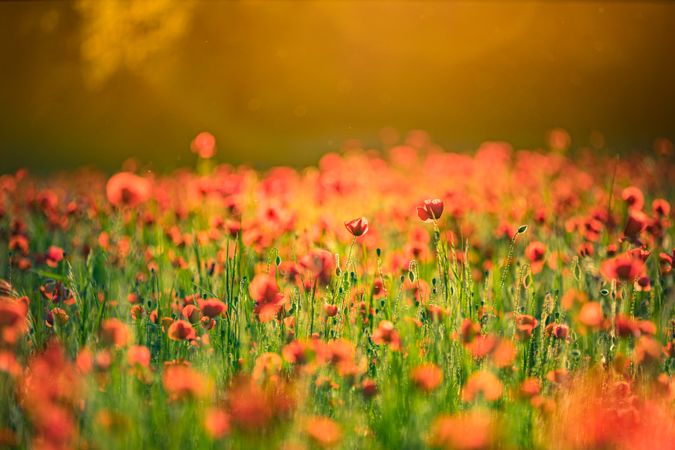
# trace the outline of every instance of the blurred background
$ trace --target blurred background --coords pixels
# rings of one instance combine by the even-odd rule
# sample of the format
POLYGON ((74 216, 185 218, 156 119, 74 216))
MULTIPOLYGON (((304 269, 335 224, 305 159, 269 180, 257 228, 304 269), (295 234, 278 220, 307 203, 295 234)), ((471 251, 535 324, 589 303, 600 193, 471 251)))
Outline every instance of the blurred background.
POLYGON ((0 172, 26 167, 38 172, 88 165, 114 171, 130 156, 161 170, 193 163, 190 142, 199 131, 208 130, 217 137, 219 161, 266 167, 276 164, 302 165, 316 162, 322 153, 340 148, 348 137, 360 139, 365 145, 378 147, 383 128, 388 140, 416 128, 427 130, 434 141, 451 150, 473 149, 483 140, 507 140, 517 148, 545 147, 545 131, 558 126, 570 131, 573 146, 611 147, 612 151, 650 151, 656 137, 675 139, 675 2, 536 2, 336 1, 201 2, 84 0, 72 2, 0 2, 0 155, 0 172))

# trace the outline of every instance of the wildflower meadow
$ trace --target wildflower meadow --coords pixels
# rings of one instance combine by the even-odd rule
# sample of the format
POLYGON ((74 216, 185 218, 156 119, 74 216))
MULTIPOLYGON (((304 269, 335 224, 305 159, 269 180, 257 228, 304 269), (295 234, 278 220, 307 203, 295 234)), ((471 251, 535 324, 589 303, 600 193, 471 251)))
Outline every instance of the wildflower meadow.
POLYGON ((516 150, 506 142, 487 142, 468 153, 447 152, 422 132, 411 132, 403 143, 377 149, 357 147, 323 155, 314 167, 257 169, 217 163, 218 141, 210 132, 199 133, 184 153, 196 161, 192 167, 163 173, 131 161, 117 174, 84 169, 39 176, 24 170, 0 176, 0 447, 47 449, 425 449, 675 449, 675 321, 672 142, 662 139, 651 154, 615 157, 610 152, 571 151, 566 132, 555 131, 548 151, 516 150))

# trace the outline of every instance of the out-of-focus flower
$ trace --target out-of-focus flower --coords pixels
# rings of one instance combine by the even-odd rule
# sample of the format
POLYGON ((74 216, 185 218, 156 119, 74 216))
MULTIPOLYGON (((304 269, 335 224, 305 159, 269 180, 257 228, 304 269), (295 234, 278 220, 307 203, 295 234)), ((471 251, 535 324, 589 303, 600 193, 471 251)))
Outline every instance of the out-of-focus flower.
POLYGON ((543 243, 536 241, 530 243, 527 247, 525 251, 526 256, 530 262, 533 274, 540 273, 545 263, 546 246, 543 243))
POLYGON ((337 315, 338 311, 338 307, 336 305, 328 304, 324 304, 324 310, 325 314, 329 317, 333 317, 337 315))
POLYGON ((416 208, 418 217, 423 221, 434 220, 440 219, 444 209, 444 205, 442 200, 438 199, 426 199, 416 208))
POLYGON ((538 378, 531 377, 524 379, 521 384, 519 390, 519 396, 529 399, 539 394, 541 390, 541 383, 538 378))
POLYGON ((593 449, 610 448, 620 450, 647 449, 671 449, 675 440, 675 429, 673 429, 670 406, 655 399, 638 400, 631 392, 631 386, 624 382, 613 382, 594 372, 577 376, 560 395, 558 401, 564 407, 556 409, 555 413, 547 423, 548 433, 559 448, 572 449, 593 449))
POLYGON ((192 325, 188 322, 184 320, 177 320, 172 323, 169 327, 167 333, 170 339, 178 341, 185 340, 191 340, 196 339, 196 332, 192 325))
POLYGON ((594 328, 598 328, 602 326, 604 321, 604 316, 601 303, 596 302, 586 302, 582 307, 577 317, 579 321, 584 325, 588 327, 594 328))
POLYGON ((465 318, 461 325, 460 332, 461 338, 463 343, 469 343, 473 341, 475 337, 480 334, 481 327, 479 323, 474 322, 469 318, 465 318))
POLYGON ((634 351, 634 357, 637 364, 649 363, 657 361, 662 357, 662 345, 654 338, 650 336, 641 336, 636 344, 634 351))
POLYGON ((377 327, 373 332, 372 337, 373 342, 378 345, 389 345, 392 350, 399 350, 401 346, 400 338, 394 327, 393 323, 385 320, 380 322, 377 327))
POLYGON ((63 260, 64 256, 64 251, 62 248, 55 246, 50 246, 45 256, 46 264, 50 267, 57 267, 59 262, 63 260))
POLYGON ((136 345, 129 347, 127 354, 127 361, 130 366, 134 366, 149 367, 151 359, 151 355, 150 351, 147 347, 140 345, 136 345))
POLYGON ((274 412, 263 390, 255 383, 250 380, 239 379, 235 381, 228 394, 228 401, 231 423, 243 431, 250 432, 258 432, 266 427, 273 417, 274 412))
POLYGON ((166 367, 162 377, 163 385, 171 399, 175 400, 188 398, 203 399, 209 397, 213 391, 213 385, 211 380, 204 375, 189 367, 181 365, 174 365, 166 367))
POLYGON ((76 436, 76 420, 75 411, 80 399, 81 378, 58 344, 51 342, 43 353, 37 354, 30 359, 28 366, 20 380, 18 392, 22 406, 31 419, 32 428, 34 433, 33 442, 36 448, 72 448, 75 444, 74 440, 76 436))
POLYGON ((191 148, 192 152, 197 154, 201 158, 206 159, 210 159, 215 155, 216 143, 216 138, 210 133, 205 131, 198 133, 191 143, 191 148))
POLYGON ((203 315, 213 319, 224 315, 228 308, 226 304, 220 300, 215 298, 203 300, 202 299, 199 303, 200 308, 203 315))
POLYGON ((429 364, 425 364, 415 368, 412 373, 412 380, 415 385, 423 391, 430 392, 436 389, 442 382, 443 378, 443 374, 441 370, 437 365, 431 363, 429 364))
POLYGON ((108 181, 106 187, 106 193, 108 200, 113 206, 120 207, 126 207, 133 208, 145 202, 149 199, 151 191, 151 183, 146 179, 129 172, 119 172, 111 177, 108 181))
POLYGON ((485 400, 490 401, 494 401, 501 397, 503 389, 503 386, 501 382, 492 372, 486 371, 473 372, 462 390, 462 400, 466 402, 472 402, 478 395, 482 395, 485 400))
POLYGON ((639 210, 631 210, 629 211, 624 231, 624 236, 629 239, 636 241, 642 231, 647 225, 649 219, 647 215, 643 212, 639 210))
POLYGON ((22 369, 21 365, 18 362, 14 353, 4 350, 0 350, 0 371, 8 374, 12 377, 16 377, 21 373, 22 369))
POLYGON ((662 274, 666 274, 671 273, 673 265, 673 260, 672 256, 667 254, 668 253, 661 252, 659 255, 659 264, 660 270, 662 274))
POLYGON ((193 304, 187 304, 182 308, 181 312, 184 318, 192 324, 195 324, 201 321, 202 315, 202 311, 198 307, 193 304))
POLYGON ((281 370, 283 362, 281 357, 277 353, 267 352, 259 356, 256 360, 252 374, 253 381, 257 382, 261 382, 269 377, 278 375, 281 370))
POLYGON ((629 209, 641 211, 644 206, 644 195, 642 191, 638 188, 634 186, 626 187, 622 192, 621 197, 628 206, 629 209))
POLYGON ((306 418, 304 430, 310 438, 314 442, 321 447, 326 448, 334 447, 341 442, 342 432, 340 425, 330 418, 321 416, 315 416, 307 419, 306 418))
POLYGON ((263 274, 257 274, 249 285, 249 294, 256 304, 254 311, 258 318, 262 322, 267 322, 273 320, 279 313, 286 302, 286 296, 280 292, 275 279, 269 275, 263 274))
POLYGON ((493 441, 492 419, 487 412, 480 411, 476 411, 465 415, 442 415, 436 418, 432 424, 430 432, 429 443, 432 447, 453 450, 477 450, 490 448, 493 441))
POLYGON ((517 355, 517 351, 515 345, 511 340, 507 339, 502 339, 496 347, 492 353, 491 357, 494 366, 498 368, 504 368, 508 367, 512 365, 517 355))
POLYGON ((20 299, 16 299, 9 297, 0 297, 0 342, 6 342, 11 344, 15 343, 17 339, 28 331, 28 323, 27 321, 28 307, 27 297, 24 302, 20 299))
POLYGON ((626 253, 605 261, 602 264, 600 271, 608 280, 615 280, 632 283, 637 277, 644 273, 645 267, 644 262, 640 259, 630 254, 626 253))
POLYGON ((335 258, 333 254, 323 249, 314 249, 300 259, 299 264, 302 268, 309 272, 310 277, 313 279, 318 279, 322 285, 327 285, 335 272, 335 258))
POLYGON ((563 340, 567 340, 569 336, 569 327, 565 324, 551 323, 546 326, 546 334, 557 339, 563 340))
POLYGON ((211 408, 206 411, 204 419, 204 427, 208 434, 214 439, 221 439, 230 433, 230 416, 226 411, 220 408, 211 408))
POLYGON ((571 143, 571 136, 565 129, 561 128, 554 128, 547 133, 547 138, 548 144, 551 150, 558 151, 565 151, 570 147, 571 143))
POLYGON ((130 341, 130 333, 127 325, 118 319, 106 319, 101 325, 100 336, 101 342, 105 344, 120 347, 124 346, 130 341))
POLYGON ((515 319, 516 323, 517 330, 520 337, 524 338, 528 338, 532 335, 533 331, 538 325, 538 320, 530 315, 522 314, 518 314, 515 319))
POLYGON ((361 389, 363 394, 365 398, 370 398, 374 397, 377 393, 378 389, 377 385, 375 381, 371 379, 366 379, 362 381, 361 385, 361 389))
POLYGON ((670 204, 667 200, 663 199, 654 199, 652 202, 652 210, 654 214, 658 217, 664 218, 669 216, 671 208, 670 204))

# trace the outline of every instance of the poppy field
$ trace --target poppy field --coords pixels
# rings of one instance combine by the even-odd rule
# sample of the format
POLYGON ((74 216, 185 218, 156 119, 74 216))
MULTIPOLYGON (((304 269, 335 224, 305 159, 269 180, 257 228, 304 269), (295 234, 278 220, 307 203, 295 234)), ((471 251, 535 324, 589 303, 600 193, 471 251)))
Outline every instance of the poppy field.
POLYGON ((487 142, 469 153, 446 152, 421 132, 412 132, 403 143, 374 151, 353 146, 339 153, 326 153, 314 167, 258 169, 215 163, 216 138, 204 131, 191 142, 195 166, 160 175, 131 163, 116 174, 85 169, 39 177, 24 170, 0 176, 0 448, 73 449, 223 448, 228 449, 423 449, 675 449, 675 305, 672 213, 674 168, 672 142, 660 141, 653 153, 619 157, 603 152, 566 153, 568 135, 558 130, 548 151, 517 150, 505 142, 487 142))

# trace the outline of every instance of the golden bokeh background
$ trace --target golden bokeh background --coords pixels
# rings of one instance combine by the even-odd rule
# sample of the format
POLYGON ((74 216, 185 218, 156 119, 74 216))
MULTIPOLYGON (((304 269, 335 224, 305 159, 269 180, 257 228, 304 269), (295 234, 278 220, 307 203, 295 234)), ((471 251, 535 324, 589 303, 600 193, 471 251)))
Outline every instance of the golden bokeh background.
POLYGON ((426 129, 435 141, 452 150, 472 149, 483 140, 504 139, 521 148, 543 147, 545 131, 560 126, 571 132, 574 146, 586 146, 601 133, 607 146, 618 151, 649 149, 655 137, 675 138, 675 2, 537 2, 331 1, 205 2, 83 0, 75 2, 0 2, 0 48, 3 64, 0 95, 0 168, 3 172, 26 166, 38 171, 90 165, 113 171, 129 156, 162 169, 193 163, 188 142, 198 131, 209 130, 218 137, 218 161, 258 165, 314 163, 322 153, 339 148, 347 138, 360 138, 365 145, 377 145, 380 130, 389 126, 399 130, 426 129))

